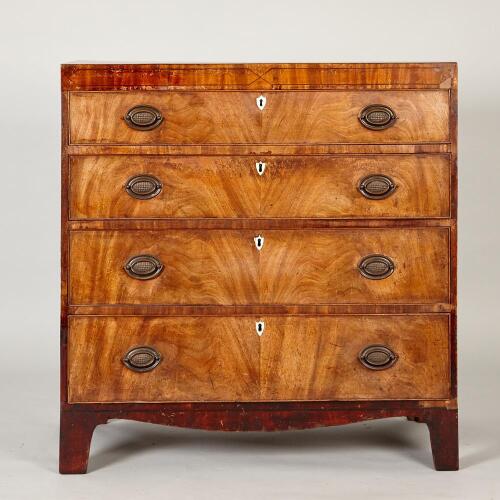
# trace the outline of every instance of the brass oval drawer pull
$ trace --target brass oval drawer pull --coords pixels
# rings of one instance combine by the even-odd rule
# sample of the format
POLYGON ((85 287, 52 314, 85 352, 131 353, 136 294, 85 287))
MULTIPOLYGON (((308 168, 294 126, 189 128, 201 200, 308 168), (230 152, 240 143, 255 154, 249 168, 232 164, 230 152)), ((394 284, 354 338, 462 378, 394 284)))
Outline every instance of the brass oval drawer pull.
POLYGON ((379 174, 374 175, 370 175, 362 179, 359 184, 358 188, 362 195, 369 199, 373 199, 378 200, 386 198, 392 194, 397 187, 391 178, 385 175, 379 174))
POLYGON ((383 105, 369 105, 362 109, 359 115, 359 119, 362 125, 371 130, 382 130, 391 127, 395 122, 397 118, 395 113, 390 107, 383 105))
POLYGON ((163 186, 160 180, 154 176, 150 175, 138 175, 129 179, 126 184, 125 187, 127 193, 134 198, 144 200, 153 198, 161 192, 163 186))
POLYGON ((366 367, 372 370, 381 370, 389 368, 397 361, 398 357, 389 347, 382 345, 374 344, 366 347, 359 353, 358 358, 361 363, 366 367))
POLYGON ((393 262, 388 256, 378 255, 370 255, 363 258, 359 264, 358 268, 361 274, 368 279, 377 280, 386 278, 392 274, 395 267, 393 262))
POLYGON ((122 360, 126 367, 137 372, 146 372, 155 368, 161 362, 161 355, 154 348, 146 346, 139 346, 141 347, 136 347, 128 351, 122 360))
POLYGON ((146 130, 151 130, 159 126, 163 122, 163 117, 160 111, 152 106, 144 105, 132 107, 127 113, 124 118, 128 126, 134 129, 148 131, 146 130))
POLYGON ((139 255, 129 259, 125 265, 124 269, 130 277, 137 279, 144 280, 155 278, 161 273, 163 266, 161 262, 156 258, 150 255, 139 255))

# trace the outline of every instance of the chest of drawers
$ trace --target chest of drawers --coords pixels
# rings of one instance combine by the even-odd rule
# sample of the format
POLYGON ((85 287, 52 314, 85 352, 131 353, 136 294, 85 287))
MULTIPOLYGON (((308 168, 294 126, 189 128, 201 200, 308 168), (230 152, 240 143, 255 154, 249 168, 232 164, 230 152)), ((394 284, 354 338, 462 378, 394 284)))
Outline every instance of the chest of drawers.
POLYGON ((428 424, 436 469, 458 469, 456 377, 456 343, 457 75, 454 63, 417 64, 79 65, 62 66, 62 183, 61 402, 60 472, 85 473, 94 427, 117 418, 212 430, 293 430, 397 416, 428 424))

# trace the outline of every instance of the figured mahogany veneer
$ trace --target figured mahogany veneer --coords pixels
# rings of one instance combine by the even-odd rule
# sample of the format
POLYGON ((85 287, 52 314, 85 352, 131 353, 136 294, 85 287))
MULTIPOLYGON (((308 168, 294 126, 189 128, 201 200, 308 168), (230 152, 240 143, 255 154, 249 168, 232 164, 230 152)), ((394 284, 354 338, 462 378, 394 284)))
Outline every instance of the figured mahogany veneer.
POLYGON ((328 63, 324 64, 292 63, 283 64, 261 63, 259 64, 66 64, 61 66, 61 86, 63 91, 146 90, 169 90, 186 89, 215 90, 219 89, 262 90, 280 89, 284 90, 299 89, 388 89, 392 88, 411 89, 449 89, 456 86, 456 63, 370 63, 366 64, 354 63, 328 63))
POLYGON ((446 398, 450 397, 449 350, 449 317, 444 315, 384 316, 303 317, 299 316, 243 317, 201 317, 141 318, 84 316, 70 317, 68 350, 69 402, 124 402, 302 400, 421 399, 446 398), (359 363, 358 354, 366 345, 387 343, 399 357, 393 368, 372 372, 359 363), (138 345, 153 346, 162 356, 159 366, 147 373, 134 372, 123 364, 122 358, 129 349, 138 345), (264 320, 265 330, 261 337, 255 335, 255 323, 264 320))
POLYGON ((384 228, 286 231, 210 230, 128 231, 73 231, 70 238, 70 259, 69 302, 74 305, 93 304, 223 304, 308 304, 329 303, 336 304, 447 303, 449 298, 449 228, 388 229, 384 228), (142 254, 153 255, 164 265, 163 271, 154 279, 143 281, 131 278, 122 268, 130 258, 142 254), (368 279, 359 272, 358 265, 364 257, 373 254, 385 254, 395 263, 393 275, 381 280, 368 279), (258 233, 264 237, 264 245, 260 253, 255 246, 254 237, 258 233))
POLYGON ((458 469, 456 300, 457 130, 457 71, 455 63, 383 64, 278 64, 146 65, 75 64, 62 66, 61 424, 60 472, 86 473, 91 437, 96 426, 116 418, 195 428, 232 431, 304 429, 379 418, 402 417, 428 425, 436 470, 458 469), (361 113, 369 105, 378 105, 371 119, 361 113), (391 118, 376 131, 372 123, 391 118), (131 118, 128 111, 139 106, 140 113, 131 118))
POLYGON ((259 92, 118 92, 86 93, 75 92, 70 95, 70 144, 256 144, 389 143, 449 142, 449 93, 444 90, 437 91, 291 92, 267 92, 267 103, 263 111, 259 110, 256 104, 259 92), (358 116, 363 107, 381 102, 389 106, 395 111, 398 118, 394 126, 385 130, 383 134, 360 126, 358 116), (130 109, 138 105, 149 105, 159 110, 164 118, 161 125, 147 133, 128 127, 123 118, 130 109))
POLYGON ((69 202, 71 219, 145 218, 195 218, 200 217, 223 218, 388 218, 445 218, 450 216, 450 155, 374 155, 362 157, 356 156, 240 156, 236 157, 216 156, 105 156, 72 157, 70 168, 69 202), (127 194, 125 187, 130 178, 142 175, 152 175, 162 183, 162 191, 152 198, 141 202, 127 194), (368 199, 360 193, 359 186, 362 179, 375 174, 382 174, 392 179, 396 187, 393 193, 383 199, 368 199), (255 164, 261 161, 266 164, 260 176, 255 164))

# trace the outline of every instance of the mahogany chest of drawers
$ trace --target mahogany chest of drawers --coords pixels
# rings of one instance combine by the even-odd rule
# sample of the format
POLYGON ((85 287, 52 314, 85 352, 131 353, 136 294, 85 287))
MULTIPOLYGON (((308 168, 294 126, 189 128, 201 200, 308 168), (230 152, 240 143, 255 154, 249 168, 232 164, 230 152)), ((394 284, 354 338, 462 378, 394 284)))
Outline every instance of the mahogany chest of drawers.
POLYGON ((115 418, 224 431, 301 429, 389 417, 403 417, 428 424, 436 469, 458 469, 456 358, 457 75, 455 63, 418 64, 81 65, 62 66, 62 255, 60 472, 85 473, 93 428, 115 418))

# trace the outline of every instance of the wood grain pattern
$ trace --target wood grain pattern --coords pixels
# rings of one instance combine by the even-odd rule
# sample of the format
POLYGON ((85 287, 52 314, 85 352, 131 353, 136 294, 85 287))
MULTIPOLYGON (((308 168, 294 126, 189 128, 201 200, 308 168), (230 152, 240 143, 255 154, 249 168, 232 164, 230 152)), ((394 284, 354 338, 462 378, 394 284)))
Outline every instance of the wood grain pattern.
POLYGON ((414 91, 310 92, 284 92, 266 93, 268 102, 262 114, 262 138, 260 142, 272 144, 305 143, 390 143, 449 142, 449 91, 414 91), (362 108, 372 104, 382 104, 392 107, 398 118, 394 126, 384 130, 368 130, 359 123, 358 116, 362 108))
POLYGON ((207 156, 214 155, 255 155, 259 156, 268 155, 339 155, 409 154, 431 154, 450 153, 452 148, 450 143, 431 143, 405 144, 401 143, 387 144, 338 144, 282 144, 278 145, 256 144, 205 144, 193 145, 171 144, 126 145, 108 144, 84 144, 74 145, 70 144, 65 147, 65 152, 72 156, 109 155, 203 155, 207 156))
POLYGON ((426 316, 305 317, 169 318, 83 317, 70 317, 68 352, 69 402, 192 401, 218 401, 350 399, 445 398, 449 396, 449 374, 448 315, 426 316), (362 366, 357 357, 359 352, 369 344, 385 343, 400 356, 395 366, 383 371, 372 371, 362 366), (162 362, 151 372, 137 373, 126 368, 121 361, 126 352, 137 345, 153 346, 162 356, 162 362), (267 327, 260 338, 255 331, 255 319, 264 319, 267 327))
POLYGON ((258 255, 253 242, 254 233, 246 231, 172 231, 164 232, 142 231, 104 232, 73 232, 70 236, 70 304, 114 304, 244 304, 258 302, 258 255), (146 281, 133 279, 126 274, 123 267, 131 257, 145 254, 153 255, 161 261, 165 267, 163 271, 157 278, 146 281))
POLYGON ((350 156, 290 156, 236 157, 214 156, 204 157, 94 156, 72 157, 70 171, 70 219, 140 218, 244 218, 283 217, 312 218, 448 217, 450 213, 450 161, 448 155, 383 155, 362 157, 350 156), (382 200, 370 200, 361 195, 358 188, 361 179, 372 174, 384 174, 392 178, 398 188, 391 196, 382 200), (127 194, 124 187, 130 177, 147 174, 156 176, 163 184, 162 192, 151 200, 137 200, 127 194), (255 167, 256 161, 266 161, 266 171, 259 177, 255 167))
POLYGON ((293 218, 338 218, 342 219, 357 218, 418 218, 449 217, 449 188, 450 178, 448 155, 424 155, 420 156, 400 155, 379 155, 375 156, 352 157, 348 156, 336 157, 271 157, 267 163, 266 171, 261 180, 261 217, 293 218), (395 192, 385 200, 370 200, 361 195, 358 188, 360 182, 364 177, 374 174, 383 174, 391 177, 397 187, 395 192))
POLYGON ((61 68, 61 84, 63 90, 137 90, 193 88, 200 89, 284 89, 305 88, 309 89, 332 88, 420 88, 449 89, 456 81, 456 64, 451 62, 440 63, 392 63, 388 64, 374 63, 337 63, 309 64, 305 63, 285 64, 94 64, 64 64, 61 68))
POLYGON ((260 277, 261 303, 292 304, 317 304, 322 303, 357 304, 424 303, 447 302, 449 298, 449 231, 445 228, 408 229, 357 229, 282 231, 262 231, 265 242, 260 258, 260 277), (363 277, 358 270, 358 265, 363 257, 373 254, 382 254, 391 258, 395 266, 395 272, 385 280, 371 280, 363 277))
MULTIPOLYGON (((85 473, 94 426, 115 418, 215 430, 285 430, 344 424, 373 418, 406 417, 428 424, 436 470, 458 469, 456 304, 457 234, 457 67, 455 63, 384 64, 242 64, 183 65, 75 64, 62 66, 61 339, 61 403, 60 472, 85 473), (328 346, 342 345, 347 350, 359 337, 354 335, 340 345, 342 316, 346 314, 350 325, 371 323, 364 331, 381 338, 404 317, 412 320, 412 328, 402 320, 397 340, 410 348, 404 360, 410 370, 422 370, 430 392, 439 398, 402 399, 401 394, 420 393, 419 377, 390 379, 372 390, 395 390, 394 398, 338 400, 189 401, 88 403, 68 402, 68 318, 73 313, 78 321, 92 321, 84 315, 93 314, 104 320, 128 321, 215 320, 240 322, 265 318, 267 331, 275 330, 275 337, 263 336, 259 341, 260 364, 250 384, 258 380, 259 393, 299 395, 327 392, 326 386, 311 384, 313 379, 323 380, 339 366, 319 362, 320 372, 313 372, 309 356, 300 356, 294 342, 317 357, 328 358, 328 346), (140 297, 135 303, 123 303, 124 292, 114 289, 116 303, 71 304, 70 287, 93 298, 96 288, 107 286, 108 276, 101 273, 99 283, 87 284, 94 265, 117 253, 113 237, 109 249, 103 242, 112 233, 140 234, 139 244, 154 234, 159 246, 164 235, 185 230, 203 233, 246 233, 264 232, 325 234, 325 230, 381 233, 398 231, 402 240, 421 230, 435 232, 426 246, 427 234, 404 244, 409 256, 416 248, 429 253, 419 267, 415 255, 411 263, 417 274, 416 288, 422 292, 427 285, 420 282, 425 266, 450 259, 438 273, 429 274, 436 301, 388 302, 356 303, 322 303, 301 303, 302 295, 313 300, 312 283, 324 279, 318 269, 301 262, 297 252, 287 257, 283 245, 299 246, 292 239, 266 238, 265 248, 274 247, 272 272, 292 279, 288 286, 275 281, 265 290, 261 260, 264 254, 253 260, 254 248, 239 248, 239 238, 234 240, 235 261, 212 251, 221 242, 204 240, 185 249, 175 243, 177 262, 192 253, 202 257, 204 267, 187 269, 194 274, 208 272, 209 284, 202 279, 181 282, 188 292, 176 295, 177 303, 149 304, 140 297), (160 219, 136 209, 132 217, 115 218, 114 207, 108 206, 109 220, 70 219, 100 213, 107 204, 103 201, 86 202, 77 184, 71 188, 82 203, 70 209, 70 161, 86 170, 99 157, 113 160, 113 169, 124 169, 128 163, 144 158, 151 167, 174 161, 185 169, 188 156, 218 156, 214 161, 249 160, 281 161, 292 155, 308 156, 278 163, 268 170, 268 191, 260 188, 258 213, 274 214, 256 217, 255 193, 251 193, 243 169, 217 188, 217 204, 203 205, 184 191, 186 216, 175 215, 160 219), (82 106, 80 124, 71 121, 70 103, 78 92, 107 91, 100 97, 112 95, 176 96, 191 97, 177 102, 172 129, 150 140, 136 134, 131 142, 121 130, 119 137, 105 129, 116 117, 103 118, 96 136, 82 106), (292 114, 303 113, 329 95, 335 97, 360 94, 385 97, 395 95, 405 102, 403 118, 390 130, 399 137, 373 132, 361 140, 346 125, 336 126, 338 116, 345 122, 346 109, 331 119, 337 104, 328 102, 327 121, 318 111, 302 120, 292 114), (423 183, 419 198, 401 200, 354 218, 360 208, 354 198, 343 199, 339 190, 350 174, 371 162, 384 159, 383 155, 392 155, 400 173, 408 166, 400 187, 423 183), (240 115, 241 109, 222 106, 224 117, 199 105, 203 93, 222 96, 245 95, 254 115, 240 115), (317 196, 319 204, 311 204, 306 195, 311 178, 300 185, 301 161, 314 166, 315 175, 323 176, 326 188, 317 196), (70 282, 74 262, 70 258, 70 241, 77 237, 83 264, 76 268, 81 277, 70 282), (255 97, 262 93, 271 98, 256 122, 255 97), (448 158, 449 179, 429 189, 432 178, 444 180, 446 166, 438 167, 441 155, 448 158), (349 219, 328 210, 332 200, 353 212, 349 219), (299 299, 297 303, 262 303, 265 295, 299 299), (240 277, 242 267, 248 275, 231 290, 228 274, 240 277), (99 248, 98 258, 91 261, 85 251, 88 242, 99 248), (444 316, 449 320, 448 343, 435 333, 444 329, 444 316), (246 199, 230 196, 231 189, 247 189, 246 199), (284 174, 293 188, 286 192, 278 185, 284 174), (78 143, 70 140, 71 125, 79 131, 78 143), (280 216, 287 203, 296 213, 280 216), (214 132, 213 122, 221 123, 227 130, 214 132), (299 279, 288 265, 297 266, 304 279, 299 279), (300 326, 289 327, 294 315, 301 319, 300 326), (316 209, 329 218, 311 218, 316 209), (387 329, 371 324, 372 319, 388 325, 387 329), (195 217, 195 211, 220 215, 195 217), (422 95, 417 107, 411 101, 416 94, 422 95), (314 333, 297 339, 298 331, 314 333), (420 155, 432 158, 433 169, 420 155), (316 155, 337 155, 336 159, 320 158, 316 155), (404 333, 410 330, 415 332, 413 341, 404 333), (434 113, 436 124, 425 122, 434 113), (281 90, 288 97, 274 98, 281 90), (283 368, 271 371, 272 362, 283 368), (436 351, 429 343, 436 339, 436 351), (195 303, 185 304, 186 296, 195 303), (446 374, 440 375, 445 362, 446 374)), ((201 354, 184 359, 185 366, 206 360, 206 366, 215 367, 216 361, 201 354)), ((323 241, 316 257, 320 267, 329 263, 323 241)), ((90 345, 106 335, 102 327, 90 341, 90 345)), ((229 349, 245 352, 234 337, 229 349)), ((206 344, 214 353, 220 347, 213 339, 206 344)), ((203 387, 205 371, 199 371, 198 387, 203 387)), ((355 379, 350 375, 345 387, 354 387, 355 379)), ((200 173, 209 171, 200 157, 200 173)), ((99 117, 109 113, 109 108, 98 111, 99 117)), ((165 330, 157 328, 158 337, 165 337, 165 330)), ((366 382, 354 390, 361 395, 366 382)), ((408 284, 403 284, 404 293, 412 292, 408 284)), ((85 190, 94 182, 87 176, 85 190)), ((363 292, 355 287, 347 295, 363 292)), ((240 381, 241 392, 250 391, 240 381)), ((190 178, 190 185, 203 179, 190 178)), ((210 192, 201 190, 201 200, 210 192)))
POLYGON ((265 400, 382 399, 405 398, 415 399, 428 398, 446 398, 450 396, 448 315, 420 316, 381 316, 308 317, 299 319, 292 316, 266 318, 266 328, 261 340, 261 398, 265 400), (363 366, 358 359, 359 351, 371 344, 385 344, 399 356, 398 362, 386 370, 374 371, 363 366))
POLYGON ((315 315, 327 315, 340 314, 344 315, 369 314, 401 314, 406 313, 410 314, 425 313, 452 313, 456 311, 456 307, 452 304, 446 303, 435 303, 431 304, 254 304, 232 305, 174 305, 122 304, 105 305, 101 304, 95 305, 69 305, 67 309, 69 315, 101 315, 156 316, 165 315, 184 316, 203 315, 207 316, 232 315, 264 315, 275 314, 286 315, 290 314, 315 315))
POLYGON ((128 231, 72 232, 70 258, 70 304, 218 304, 222 305, 262 303, 266 304, 371 303, 424 303, 447 302, 449 298, 449 231, 445 228, 372 230, 343 229, 316 231, 264 231, 264 248, 258 253, 253 240, 255 233, 248 231, 192 231, 174 230, 166 232, 128 231), (144 254, 154 255, 164 264, 165 269, 157 278, 146 281, 131 279, 122 269, 130 257, 144 254), (365 278, 359 273, 358 264, 364 256, 377 253, 388 255, 394 262, 396 270, 388 279, 374 281, 365 278))
POLYGON ((91 231, 100 230, 159 230, 182 229, 234 229, 238 230, 243 229, 258 231, 273 229, 322 229, 345 228, 400 228, 423 227, 446 227, 453 231, 457 224, 455 219, 397 219, 393 218, 381 219, 347 219, 267 218, 240 218, 236 219, 220 218, 185 218, 150 219, 123 219, 91 220, 79 220, 67 221, 68 229, 73 230, 91 231))
POLYGON ((254 322, 250 319, 222 318, 140 318, 70 317, 68 350, 69 402, 94 401, 128 401, 239 400, 258 399, 259 389, 259 344, 254 322), (138 373, 125 367, 121 359, 131 348, 138 345, 153 346, 163 356, 160 363, 152 372, 138 373))
POLYGON ((260 194, 261 184, 255 168, 255 161, 247 157, 207 157, 191 156, 187 157, 109 156, 72 157, 71 170, 70 195, 71 200, 70 215, 72 219, 125 218, 160 218, 164 217, 183 218, 235 218, 258 216, 260 209, 260 194), (129 196, 124 189, 129 177, 148 174, 156 176, 163 184, 162 192, 151 200, 138 200, 129 196))
POLYGON ((101 92, 71 92, 69 124, 71 144, 244 144, 255 143, 275 144, 348 143, 390 143, 449 142, 449 91, 437 91, 402 91, 266 92, 267 104, 263 112, 258 109, 255 101, 259 94, 255 92, 101 92), (372 104, 384 104, 390 106, 399 118, 392 128, 381 131, 368 130, 359 123, 358 114, 366 106, 372 104), (149 131, 134 130, 128 127, 123 118, 131 107, 145 104, 153 106, 162 112, 165 121, 158 127, 149 131))

